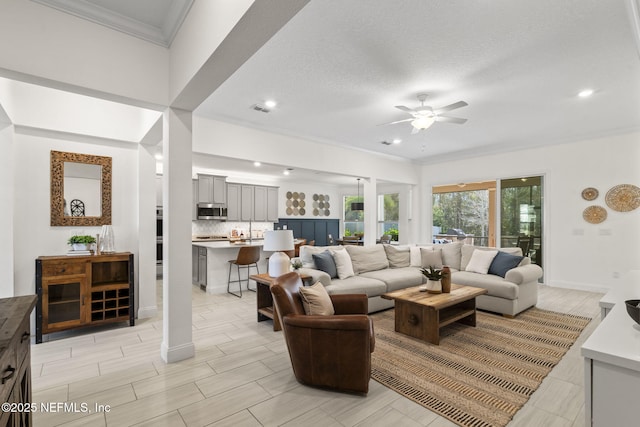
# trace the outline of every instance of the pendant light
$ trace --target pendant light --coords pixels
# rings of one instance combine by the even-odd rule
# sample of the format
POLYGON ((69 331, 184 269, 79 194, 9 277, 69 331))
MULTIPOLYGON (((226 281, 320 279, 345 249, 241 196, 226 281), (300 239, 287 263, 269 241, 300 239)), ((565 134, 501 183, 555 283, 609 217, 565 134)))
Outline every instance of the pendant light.
POLYGON ((359 184, 360 186, 360 178, 357 178, 358 184, 357 182, 358 190, 358 195, 357 197, 358 201, 356 202, 352 202, 351 205, 351 210, 354 211, 363 211, 364 209, 364 204, 360 199, 359 184))

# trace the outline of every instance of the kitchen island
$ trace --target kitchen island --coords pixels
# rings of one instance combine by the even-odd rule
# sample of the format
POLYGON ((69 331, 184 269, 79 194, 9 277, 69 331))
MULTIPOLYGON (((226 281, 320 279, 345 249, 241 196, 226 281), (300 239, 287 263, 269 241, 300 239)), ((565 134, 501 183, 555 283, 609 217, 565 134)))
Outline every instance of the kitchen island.
MULTIPOLYGON (((244 246, 263 246, 263 239, 258 240, 254 240, 242 243, 226 241, 196 241, 192 242, 194 248, 193 255, 195 258, 197 250, 199 254, 198 259, 193 259, 193 278, 194 284, 199 284, 202 288, 206 288, 206 293, 226 293, 229 270, 229 260, 235 259, 240 248, 244 246), (196 274, 196 268, 199 268, 201 274, 196 274), (206 255, 206 261, 202 258, 206 255), (199 282, 197 279, 198 275, 200 278, 199 282), (202 271, 206 266, 206 270, 202 271), (199 267, 195 265, 198 263, 199 267)), ((260 273, 265 273, 267 269, 266 257, 270 255, 271 252, 264 253, 261 249, 260 259, 258 263, 258 268, 260 273)), ((232 280, 236 279, 237 269, 234 268, 232 272, 232 280)), ((246 273, 246 269, 240 269, 243 279, 246 273)), ((250 274, 256 274, 255 268, 251 268, 250 274)), ((246 286, 246 282, 243 282, 243 286, 246 286)), ((233 284, 237 288, 238 284, 233 284)))

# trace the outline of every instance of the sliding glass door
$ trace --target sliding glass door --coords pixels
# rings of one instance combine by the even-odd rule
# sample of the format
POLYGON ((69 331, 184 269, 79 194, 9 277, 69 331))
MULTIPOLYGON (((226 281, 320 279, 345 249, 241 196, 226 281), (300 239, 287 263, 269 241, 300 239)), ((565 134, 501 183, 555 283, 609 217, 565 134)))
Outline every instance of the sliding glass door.
POLYGON ((532 262, 542 267, 543 231, 543 176, 530 176, 518 178, 500 180, 500 196, 501 222, 500 226, 501 238, 501 247, 521 247, 525 256, 531 257, 532 262))

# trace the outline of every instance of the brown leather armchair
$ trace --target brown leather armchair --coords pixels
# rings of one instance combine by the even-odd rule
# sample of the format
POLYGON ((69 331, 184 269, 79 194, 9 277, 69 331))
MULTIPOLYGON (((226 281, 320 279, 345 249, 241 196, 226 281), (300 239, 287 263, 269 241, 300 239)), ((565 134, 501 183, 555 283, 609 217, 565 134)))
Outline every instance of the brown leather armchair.
POLYGON ((375 340, 372 320, 367 316, 368 304, 366 295, 330 295, 336 312, 334 316, 306 315, 298 291, 303 285, 298 273, 292 272, 279 277, 271 287, 274 302, 284 333, 293 369, 297 380, 304 384, 350 392, 367 393, 371 370, 371 354, 374 350, 375 340))

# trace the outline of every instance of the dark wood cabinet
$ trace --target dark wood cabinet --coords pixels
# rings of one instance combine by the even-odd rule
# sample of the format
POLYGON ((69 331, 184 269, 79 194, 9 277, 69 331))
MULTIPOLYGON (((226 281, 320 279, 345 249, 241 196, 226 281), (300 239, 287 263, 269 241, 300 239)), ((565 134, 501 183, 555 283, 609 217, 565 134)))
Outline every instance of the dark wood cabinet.
POLYGON ((42 343, 42 335, 75 328, 106 323, 128 321, 131 326, 135 325, 134 306, 134 280, 133 255, 129 253, 118 253, 116 254, 85 256, 41 256, 36 261, 36 291, 38 298, 36 309, 36 343, 42 343))
POLYGON ((339 219, 300 219, 280 218, 275 225, 275 229, 282 229, 285 225, 288 229, 292 230, 295 238, 305 239, 308 241, 315 240, 315 245, 320 246, 324 246, 328 245, 328 235, 331 234, 334 239, 337 239, 339 235, 339 219))
POLYGON ((36 295, 30 295, 17 297, 0 299, 0 402, 11 405, 8 411, 0 411, 0 426, 33 426, 31 411, 22 410, 26 404, 31 403, 32 390, 31 385, 30 352, 30 314, 36 304, 36 295))

